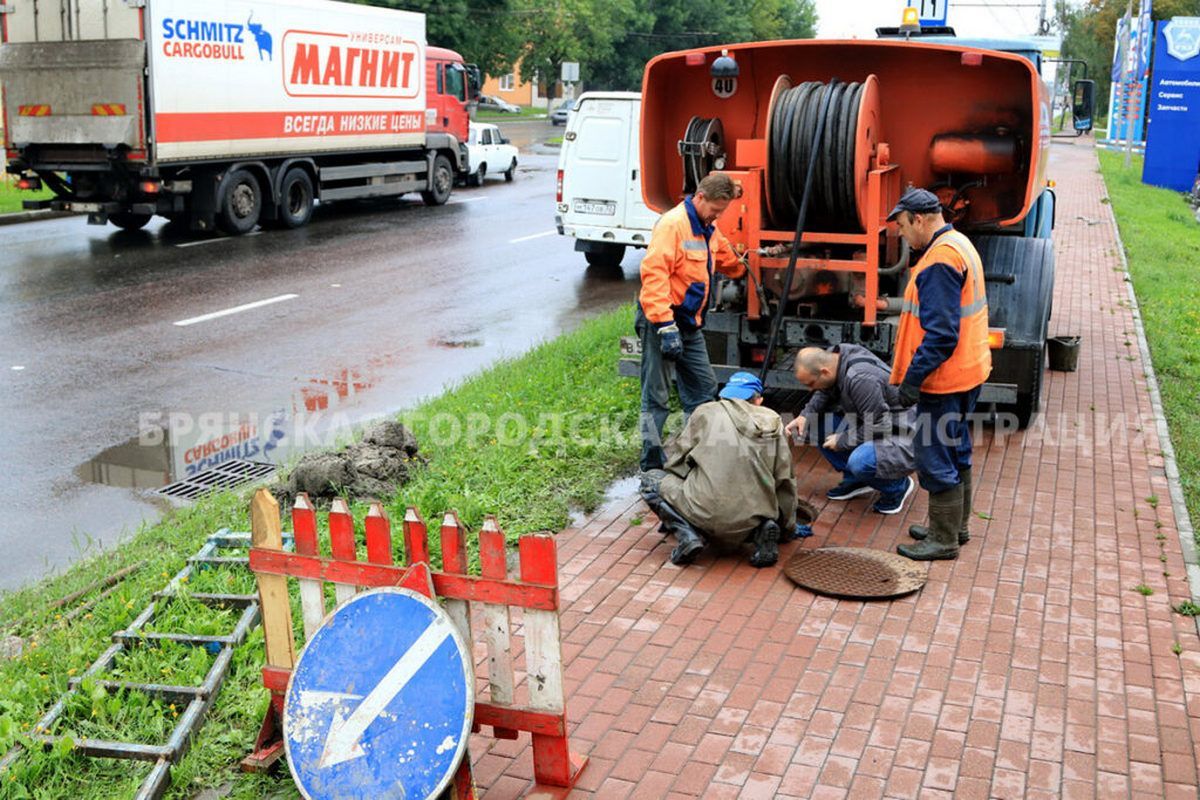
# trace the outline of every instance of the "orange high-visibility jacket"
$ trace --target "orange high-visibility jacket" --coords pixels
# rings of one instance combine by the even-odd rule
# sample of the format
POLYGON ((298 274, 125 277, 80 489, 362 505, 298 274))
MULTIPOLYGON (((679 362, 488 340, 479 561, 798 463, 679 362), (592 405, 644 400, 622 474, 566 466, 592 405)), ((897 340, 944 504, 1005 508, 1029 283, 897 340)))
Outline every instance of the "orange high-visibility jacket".
POLYGON ((641 264, 641 286, 639 302, 645 316, 652 324, 661 325, 677 320, 696 328, 703 324, 703 314, 708 296, 713 268, 730 277, 738 278, 746 271, 726 238, 714 224, 709 243, 693 226, 685 204, 681 203, 662 215, 655 226, 647 252, 641 264))
POLYGON ((964 234, 952 229, 940 236, 918 261, 905 290, 890 381, 893 385, 903 382, 913 358, 925 335, 920 322, 920 299, 917 287, 917 278, 923 270, 934 264, 945 264, 965 274, 961 297, 959 339, 952 355, 925 379, 920 388, 923 393, 948 394, 972 389, 983 384, 991 373, 991 355, 988 342, 988 311, 982 262, 975 248, 964 234))

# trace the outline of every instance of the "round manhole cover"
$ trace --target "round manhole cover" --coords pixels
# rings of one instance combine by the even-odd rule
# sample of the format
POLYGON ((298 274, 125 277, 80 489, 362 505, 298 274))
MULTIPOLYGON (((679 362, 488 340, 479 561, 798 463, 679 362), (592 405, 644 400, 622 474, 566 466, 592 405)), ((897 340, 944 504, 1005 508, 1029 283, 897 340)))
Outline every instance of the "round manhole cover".
POLYGON ((784 565, 784 572, 795 584, 819 594, 856 599, 874 599, 898 597, 920 589, 927 581, 928 567, 925 562, 916 562, 894 553, 862 548, 827 547, 813 550, 800 550, 784 565))

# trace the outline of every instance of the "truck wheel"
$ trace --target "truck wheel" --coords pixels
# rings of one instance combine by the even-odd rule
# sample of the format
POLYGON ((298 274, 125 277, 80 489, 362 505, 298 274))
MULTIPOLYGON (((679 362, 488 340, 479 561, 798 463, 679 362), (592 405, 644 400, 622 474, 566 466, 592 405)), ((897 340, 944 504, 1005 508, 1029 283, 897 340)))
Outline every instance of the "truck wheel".
POLYGON ((509 167, 503 174, 506 182, 512 182, 514 179, 515 171, 517 167, 517 162, 514 157, 509 167))
POLYGON ((304 169, 294 168, 287 173, 281 186, 281 201, 276 215, 281 226, 292 229, 302 227, 308 223, 313 212, 314 202, 314 192, 312 180, 304 169))
POLYGON ((614 267, 619 266, 623 258, 625 250, 625 245, 621 244, 601 243, 597 249, 584 252, 588 265, 595 267, 614 267))
POLYGON ((114 225, 127 231, 133 231, 142 229, 151 219, 153 215, 140 213, 126 212, 117 212, 109 215, 109 219, 114 225))
POLYGON ((238 169, 228 176, 222 198, 217 222, 222 231, 229 235, 242 235, 250 232, 258 224, 262 206, 262 192, 259 183, 248 170, 238 169))
POLYGON ((454 176, 449 160, 443 155, 439 154, 434 160, 429 190, 420 192, 423 202, 427 205, 436 206, 445 204, 449 198, 452 190, 454 176))
POLYGON ((1034 416, 1040 409, 1040 396, 1042 388, 1046 359, 1046 347, 1044 342, 1038 357, 1038 365, 1035 371, 1030 391, 1026 393, 1019 393, 1015 404, 1012 408, 1015 415, 1019 430, 1025 430, 1032 421, 1034 416))
POLYGON ((478 187, 483 185, 487 170, 486 163, 482 163, 471 177, 471 185, 478 187))

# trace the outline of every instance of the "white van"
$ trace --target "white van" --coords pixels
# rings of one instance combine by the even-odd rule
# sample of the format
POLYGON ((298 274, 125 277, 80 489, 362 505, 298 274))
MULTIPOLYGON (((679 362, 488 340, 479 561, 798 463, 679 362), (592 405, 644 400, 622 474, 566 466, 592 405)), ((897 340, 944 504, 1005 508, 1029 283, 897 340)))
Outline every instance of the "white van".
POLYGON ((582 94, 568 120, 558 164, 556 225, 560 234, 575 238, 575 251, 583 252, 589 265, 614 266, 620 264, 627 246, 646 248, 658 215, 645 206, 642 196, 639 155, 640 93, 624 92, 587 92, 582 94))

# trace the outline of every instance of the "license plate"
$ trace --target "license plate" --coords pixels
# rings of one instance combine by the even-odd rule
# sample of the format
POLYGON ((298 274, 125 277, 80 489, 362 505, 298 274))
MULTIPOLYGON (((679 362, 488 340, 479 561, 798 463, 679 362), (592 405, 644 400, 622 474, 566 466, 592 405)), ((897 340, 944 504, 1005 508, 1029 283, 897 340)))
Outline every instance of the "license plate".
POLYGON ((66 204, 67 210, 78 212, 84 212, 93 213, 101 211, 102 207, 100 203, 72 202, 66 204))
POLYGON ((616 201, 601 201, 576 199, 573 204, 573 210, 577 213, 610 216, 615 216, 616 201))
POLYGON ((625 336, 620 337, 620 351, 622 355, 632 356, 633 355, 641 355, 641 341, 639 337, 625 336))

